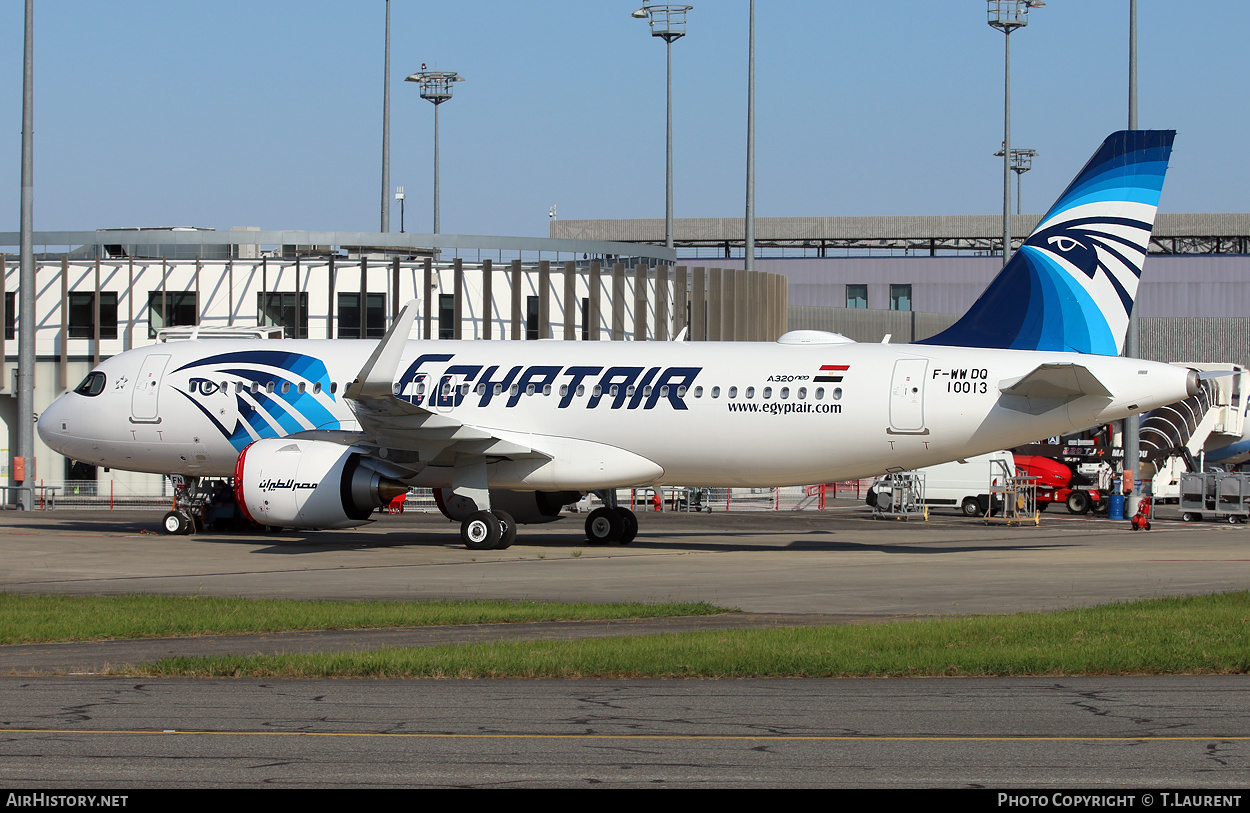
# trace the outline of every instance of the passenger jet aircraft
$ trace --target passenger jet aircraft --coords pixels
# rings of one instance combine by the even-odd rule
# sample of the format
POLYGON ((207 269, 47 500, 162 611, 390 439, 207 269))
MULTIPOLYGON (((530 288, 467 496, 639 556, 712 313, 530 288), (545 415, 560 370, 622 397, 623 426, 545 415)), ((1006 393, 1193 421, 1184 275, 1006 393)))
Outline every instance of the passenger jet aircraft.
MULTIPOLYGON (((668 484, 765 487, 836 481, 937 464, 1117 420, 1196 394, 1198 374, 1172 365, 1120 357, 1175 132, 1126 130, 1108 138, 966 315, 934 339, 906 345, 857 343, 836 334, 794 330, 773 343, 410 341, 416 303, 408 303, 382 340, 190 341, 133 349, 105 361, 40 415, 38 429, 47 445, 69 457, 103 466, 197 478, 231 476, 241 510, 258 524, 309 529, 350 527, 367 523, 376 509, 411 486, 433 487, 443 513, 461 523, 461 539, 471 549, 508 547, 520 522, 546 521, 586 492, 599 492, 606 505, 590 513, 585 529, 590 541, 628 543, 638 530, 633 513, 615 504, 615 488, 668 484)), ((188 530, 193 490, 177 489, 185 497, 164 522, 169 533, 188 530)))

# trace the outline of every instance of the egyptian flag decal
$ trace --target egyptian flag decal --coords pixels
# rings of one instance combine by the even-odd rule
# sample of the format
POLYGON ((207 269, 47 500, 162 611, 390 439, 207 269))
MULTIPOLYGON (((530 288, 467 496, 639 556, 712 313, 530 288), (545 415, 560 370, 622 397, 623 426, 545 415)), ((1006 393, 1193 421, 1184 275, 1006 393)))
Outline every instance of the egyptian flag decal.
POLYGON ((840 374, 849 370, 849 365, 822 365, 820 369, 821 374, 814 377, 815 382, 825 382, 836 383, 843 381, 843 376, 840 374))

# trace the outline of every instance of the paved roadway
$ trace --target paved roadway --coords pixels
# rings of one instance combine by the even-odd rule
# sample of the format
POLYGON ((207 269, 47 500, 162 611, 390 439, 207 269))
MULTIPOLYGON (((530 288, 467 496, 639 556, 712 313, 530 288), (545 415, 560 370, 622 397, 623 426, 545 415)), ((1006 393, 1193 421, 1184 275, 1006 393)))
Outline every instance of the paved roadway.
POLYGON ((0 513, 0 589, 8 591, 113 594, 141 592, 267 597, 349 599, 485 598, 608 601, 701 600, 750 612, 873 617, 1040 610, 1150 596, 1241 589, 1250 585, 1250 526, 1157 522, 1153 531, 1132 533, 1126 522, 1045 514, 1040 527, 987 525, 952 514, 934 516, 927 522, 874 521, 863 507, 845 503, 832 511, 640 515, 640 536, 631 546, 593 547, 586 543, 578 517, 540 526, 522 526, 518 544, 505 551, 470 552, 460 546, 455 526, 435 514, 387 517, 368 527, 351 531, 172 537, 154 533, 160 514, 63 512, 0 513))
POLYGON ((0 679, 0 786, 87 790, 153 787, 799 787, 1198 788, 1245 789, 1250 707, 1242 678, 1136 679, 600 681, 146 680, 64 678, 0 679))
MULTIPOLYGON (((1250 695, 1245 678, 813 681, 148 681, 76 676, 36 677, 0 678, 0 783, 13 787, 288 786, 769 786, 1245 787, 1250 775, 1250 695), (213 732, 161 736, 163 730, 213 732)), ((587 547, 575 520, 522 529, 521 543, 506 551, 470 552, 458 546, 454 527, 434 516, 389 517, 369 528, 349 532, 169 537, 149 533, 160 514, 0 514, 0 589, 11 592, 121 593, 146 592, 321 598, 495 597, 564 600, 704 600, 747 611, 732 621, 661 622, 656 629, 715 623, 793 624, 1055 608, 1146 596, 1242 589, 1250 585, 1250 526, 1158 522, 1152 532, 1132 533, 1123 522, 1045 515, 1041 527, 986 526, 952 514, 921 523, 876 522, 850 503, 828 512, 642 516, 640 538, 630 547, 587 547)), ((182 639, 143 645, 175 652, 378 646, 376 638, 329 636, 182 639)), ((0 672, 86 668, 118 654, 105 645, 0 648, 0 672)), ((479 629, 399 632, 401 642, 614 633, 616 629, 479 629)))

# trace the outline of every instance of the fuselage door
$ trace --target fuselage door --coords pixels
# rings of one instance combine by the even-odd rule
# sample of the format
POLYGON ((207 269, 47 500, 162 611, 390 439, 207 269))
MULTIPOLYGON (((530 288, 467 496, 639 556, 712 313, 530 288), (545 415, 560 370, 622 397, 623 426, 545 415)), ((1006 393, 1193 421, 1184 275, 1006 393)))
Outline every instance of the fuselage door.
POLYGON ((891 386, 890 403, 890 431, 894 433, 926 433, 923 404, 924 400, 924 386, 928 360, 921 358, 896 360, 891 386))
POLYGON ((170 356, 166 354, 154 354, 146 357, 141 366, 132 394, 132 422, 154 423, 159 421, 158 403, 161 381, 170 356))

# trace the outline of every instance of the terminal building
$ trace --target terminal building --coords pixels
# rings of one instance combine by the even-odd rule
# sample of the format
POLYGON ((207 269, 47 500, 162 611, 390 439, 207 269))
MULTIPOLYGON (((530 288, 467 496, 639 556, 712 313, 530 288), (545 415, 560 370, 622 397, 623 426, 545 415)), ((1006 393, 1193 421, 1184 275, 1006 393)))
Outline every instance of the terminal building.
MULTIPOLYGON (((407 300, 422 302, 415 339, 624 341, 771 341, 793 328, 827 330, 861 341, 911 342, 940 332, 968 308, 1001 267, 1001 218, 993 216, 942 217, 758 218, 755 271, 744 270, 742 219, 676 219, 675 250, 664 249, 664 220, 552 221, 549 238, 490 238, 459 235, 190 229, 135 229, 36 233, 36 412, 82 379, 101 358, 166 339, 236 336, 303 338, 379 338, 407 300)), ((1164 361, 1250 363, 1250 214, 1159 215, 1138 298, 1142 357, 1164 361)), ((0 432, 8 445, 0 458, 0 487, 7 487, 15 447, 18 277, 17 233, 0 233, 0 309, 0 432)), ((63 458, 36 440, 35 479, 69 493, 158 494, 166 487, 159 476, 102 470, 63 458)), ((1039 216, 1017 215, 1011 233, 1027 236, 1039 216)))

